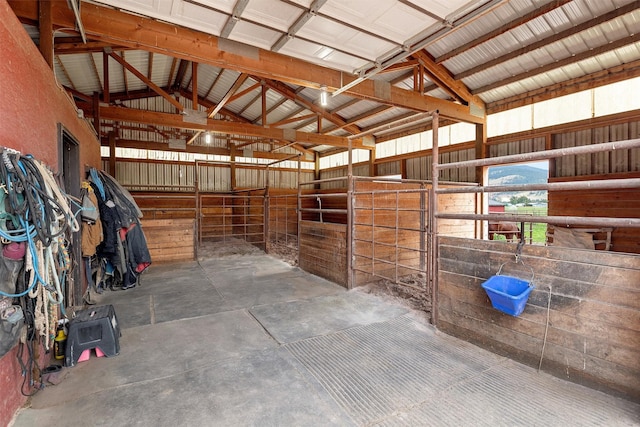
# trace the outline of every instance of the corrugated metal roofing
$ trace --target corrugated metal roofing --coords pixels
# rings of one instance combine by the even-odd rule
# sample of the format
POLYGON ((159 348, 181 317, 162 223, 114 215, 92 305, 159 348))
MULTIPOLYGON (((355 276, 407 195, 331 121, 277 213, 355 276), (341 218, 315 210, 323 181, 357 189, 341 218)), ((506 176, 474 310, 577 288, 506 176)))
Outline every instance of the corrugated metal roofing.
MULTIPOLYGON (((589 75, 640 61, 640 6, 636 0, 584 0, 562 1, 534 0, 451 0, 446 2, 431 0, 314 0, 153 0, 100 0, 89 3, 105 5, 304 60, 353 75, 369 76, 368 72, 381 64, 392 67, 371 76, 374 80, 384 80, 408 91, 414 91, 414 73, 407 67, 392 69, 406 60, 400 58, 395 65, 386 61, 394 55, 408 58, 416 45, 433 63, 414 57, 425 64, 424 86, 426 95, 451 100, 452 90, 439 86, 430 69, 447 74, 487 104, 496 103, 559 83, 566 84, 589 75), (574 29, 587 24, 583 30, 573 33, 574 29)), ((267 124, 285 121, 279 128, 318 133, 317 117, 299 121, 293 119, 326 111, 320 131, 343 136, 358 135, 357 128, 372 128, 406 112, 404 108, 392 108, 380 113, 381 102, 368 99, 355 99, 344 94, 329 97, 327 107, 319 106, 320 92, 317 87, 300 88, 289 83, 284 90, 267 89, 267 124)), ((173 95, 180 93, 181 102, 190 108, 190 93, 193 89, 191 62, 141 50, 115 48, 114 52, 155 84, 173 95)), ((103 52, 76 50, 56 54, 54 68, 59 84, 89 97, 104 90, 103 52)), ((239 71, 199 63, 197 92, 203 101, 215 106, 226 96, 240 75, 239 71)), ((261 85, 227 104, 216 117, 262 125, 261 85)), ((109 90, 114 99, 129 99, 139 92, 149 97, 148 86, 111 57, 109 63, 109 90)), ((148 101, 122 101, 133 108, 147 108, 174 113, 176 108, 155 93, 148 101)), ((121 139, 138 138, 159 142, 170 130, 159 132, 139 131, 121 124, 118 129, 121 139)), ((241 92, 262 80, 250 76, 234 93, 241 92)), ((24 25, 33 38, 38 39, 37 26, 24 25)), ((62 31, 56 31, 56 42, 70 37, 62 31)), ((384 132, 400 131, 408 125, 403 123, 384 132)), ((111 129, 111 122, 104 121, 104 129, 111 129)))

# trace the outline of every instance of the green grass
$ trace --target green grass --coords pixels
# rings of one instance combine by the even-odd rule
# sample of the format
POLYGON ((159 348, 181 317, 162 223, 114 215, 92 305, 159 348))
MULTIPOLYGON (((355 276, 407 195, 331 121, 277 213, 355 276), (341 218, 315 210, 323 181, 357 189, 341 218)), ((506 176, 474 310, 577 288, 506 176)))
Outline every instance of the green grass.
MULTIPOLYGON (((545 244, 546 240, 546 235, 547 223, 531 223, 531 229, 530 224, 525 222, 524 235, 528 243, 530 235, 532 244, 545 244)), ((538 216, 547 216, 547 206, 505 206, 505 212, 508 213, 523 215, 530 215, 533 217, 538 216)), ((535 217, 531 219, 534 221, 535 217)))

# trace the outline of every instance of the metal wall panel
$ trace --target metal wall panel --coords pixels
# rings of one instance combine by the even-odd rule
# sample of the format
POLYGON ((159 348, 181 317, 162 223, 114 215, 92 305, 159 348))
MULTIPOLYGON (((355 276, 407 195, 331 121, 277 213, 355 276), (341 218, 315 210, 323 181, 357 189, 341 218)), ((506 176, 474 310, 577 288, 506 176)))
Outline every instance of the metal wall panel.
POLYGON ((379 176, 400 175, 401 171, 400 161, 390 161, 392 162, 379 163, 377 166, 377 173, 379 176))
POLYGON ((231 190, 231 185, 230 167, 219 165, 199 165, 198 171, 199 177, 199 191, 210 191, 227 192, 231 190))
MULTIPOLYGON (((418 158, 408 159, 406 167, 407 171, 407 179, 427 180, 431 180, 432 176, 431 170, 432 168, 432 156, 423 156, 418 158)), ((459 182, 475 182, 475 170, 472 166, 467 168, 449 169, 442 170, 439 175, 439 179, 444 181, 459 182)), ((439 154, 439 162, 442 164, 475 159, 475 149, 468 149, 443 153, 439 154)))
MULTIPOLYGON (((599 175, 613 173, 635 172, 640 170, 640 148, 630 150, 616 150, 611 152, 587 154, 574 156, 565 156, 556 159, 556 177, 567 177, 589 175, 599 175)), ((631 139, 640 137, 640 123, 632 122, 567 133, 553 135, 553 147, 558 149, 570 147, 631 139)))
POLYGON ((406 162, 406 179, 428 180, 432 179, 431 178, 430 168, 431 162, 431 156, 422 156, 422 157, 407 159, 406 162))

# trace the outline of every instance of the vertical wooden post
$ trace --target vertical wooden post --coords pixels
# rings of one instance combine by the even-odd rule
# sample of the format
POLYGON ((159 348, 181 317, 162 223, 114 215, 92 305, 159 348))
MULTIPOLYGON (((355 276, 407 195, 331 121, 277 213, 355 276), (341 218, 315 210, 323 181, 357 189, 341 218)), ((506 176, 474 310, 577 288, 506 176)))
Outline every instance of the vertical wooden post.
MULTIPOLYGON (((483 159, 487 157, 487 139, 486 124, 476 124, 475 127, 476 132, 475 145, 475 159, 483 159)), ((484 172, 483 167, 476 167, 476 181, 480 186, 484 186, 484 172)))
POLYGON ((194 184, 195 210, 196 231, 198 238, 198 247, 202 242, 202 217, 201 213, 202 209, 201 205, 199 183, 199 163, 196 159, 194 166, 194 184))
POLYGON ((98 139, 101 143, 101 137, 100 114, 100 110, 99 106, 100 104, 99 93, 94 91, 92 102, 93 100, 93 125, 95 130, 97 134, 98 139))
MULTIPOLYGON (((321 179, 320 166, 320 156, 319 152, 314 152, 315 167, 314 172, 314 180, 318 181, 319 180, 321 179)), ((320 189, 320 185, 321 184, 317 183, 313 185, 315 189, 320 189)))
POLYGON ((110 103, 109 74, 109 59, 110 57, 107 51, 103 51, 103 102, 110 103))
POLYGON ((268 89, 263 83, 261 93, 261 108, 262 126, 265 127, 267 126, 267 110, 266 93, 268 89))
POLYGON ((192 109, 197 111, 198 107, 198 63, 196 62, 192 62, 192 109))
MULTIPOLYGON (((482 124, 476 124, 476 141, 475 149, 476 159, 482 159, 487 157, 487 146, 486 144, 487 140, 486 123, 482 124)), ((488 176, 488 169, 484 167, 476 167, 475 174, 477 184, 483 187, 488 176)), ((479 200, 477 202, 480 206, 481 212, 488 212, 488 197, 486 194, 482 193, 478 195, 479 200)), ((484 221, 476 221, 475 232, 477 238, 484 238, 484 221)))
MULTIPOLYGON (((549 163, 548 176, 549 178, 556 177, 556 158, 548 159, 549 163)), ((550 133, 545 135, 545 148, 546 150, 550 150, 554 148, 553 145, 554 134, 550 133)))
POLYGON ((39 13, 39 49, 43 57, 52 70, 54 67, 54 40, 53 33, 54 35, 52 13, 53 1, 49 0, 48 1, 40 0, 38 1, 39 13))
POLYGON ((236 161, 237 149, 234 143, 229 143, 230 153, 230 190, 234 192, 237 186, 236 179, 236 161))
POLYGON ((376 165, 375 161, 376 159, 376 154, 375 147, 370 151, 369 162, 369 176, 372 177, 377 176, 376 165))
POLYGON ((355 243, 353 240, 353 222, 354 224, 353 215, 354 217, 353 206, 354 203, 353 196, 354 189, 352 147, 352 140, 348 139, 348 158, 347 181, 347 229, 346 233, 347 255, 347 289, 353 289, 355 272, 353 270, 353 256, 355 243))
POLYGON ((109 173, 112 177, 116 178, 116 141, 115 139, 116 135, 114 131, 110 131, 108 135, 109 147, 109 173))

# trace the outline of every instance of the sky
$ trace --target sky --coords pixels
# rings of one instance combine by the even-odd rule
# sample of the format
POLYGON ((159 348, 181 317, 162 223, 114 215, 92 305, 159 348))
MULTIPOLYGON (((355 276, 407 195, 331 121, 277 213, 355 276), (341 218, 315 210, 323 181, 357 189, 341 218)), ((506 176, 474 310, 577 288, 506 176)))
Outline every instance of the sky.
POLYGON ((541 169, 548 170, 548 161, 541 161, 537 162, 530 162, 522 165, 525 165, 541 169))

